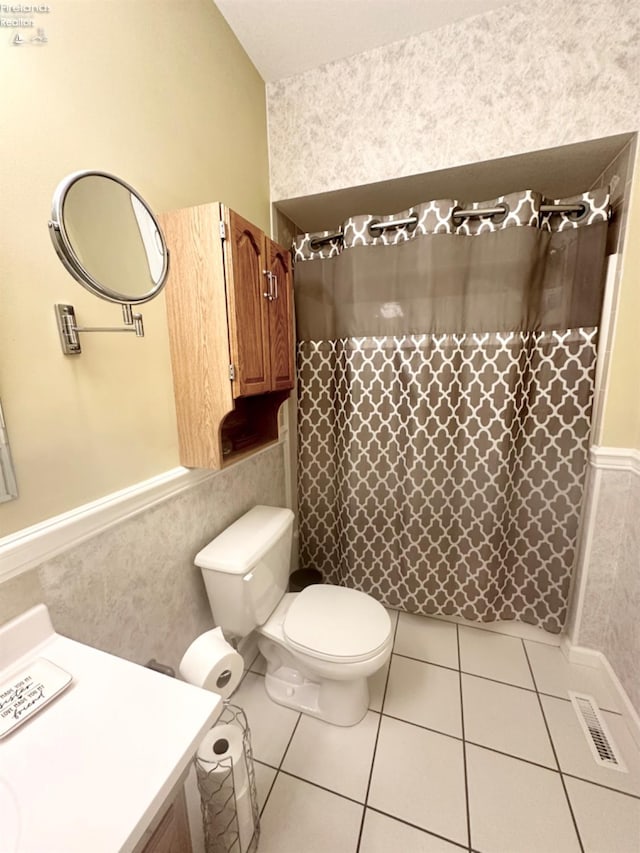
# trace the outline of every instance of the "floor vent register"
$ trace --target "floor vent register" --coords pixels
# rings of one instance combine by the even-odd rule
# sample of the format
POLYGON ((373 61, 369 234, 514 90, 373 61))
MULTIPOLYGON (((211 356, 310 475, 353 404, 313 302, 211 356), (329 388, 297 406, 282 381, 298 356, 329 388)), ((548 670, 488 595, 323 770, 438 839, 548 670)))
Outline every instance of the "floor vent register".
POLYGON ((569 696, 595 761, 598 765, 623 772, 628 772, 605 721, 602 717, 596 702, 592 696, 569 691, 569 696))

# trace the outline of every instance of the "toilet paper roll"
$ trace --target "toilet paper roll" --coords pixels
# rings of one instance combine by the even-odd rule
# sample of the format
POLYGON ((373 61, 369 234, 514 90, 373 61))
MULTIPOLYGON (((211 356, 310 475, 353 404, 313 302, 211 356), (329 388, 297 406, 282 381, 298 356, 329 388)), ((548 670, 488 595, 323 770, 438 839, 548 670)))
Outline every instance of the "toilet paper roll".
POLYGON ((240 846, 242 853, 247 853, 254 831, 253 815, 251 803, 251 797, 248 785, 242 793, 236 798, 237 816, 240 842, 240 846))
POLYGON ((242 795, 236 800, 229 800, 227 805, 220 808, 218 803, 212 803, 203 809, 203 817, 216 846, 211 849, 218 850, 232 851, 232 853, 248 853, 255 829, 249 788, 247 787, 242 795))
POLYGON ((196 769, 201 790, 205 796, 214 796, 223 783, 225 787, 233 785, 236 800, 248 790, 248 778, 245 757, 242 731, 236 724, 221 724, 213 727, 207 734, 198 748, 196 769), (228 775, 231 768, 234 776, 228 775))
POLYGON ((187 682, 219 694, 225 699, 229 698, 241 680, 243 672, 243 658, 225 641, 221 628, 216 628, 202 634, 194 640, 185 653, 179 665, 180 674, 187 682))

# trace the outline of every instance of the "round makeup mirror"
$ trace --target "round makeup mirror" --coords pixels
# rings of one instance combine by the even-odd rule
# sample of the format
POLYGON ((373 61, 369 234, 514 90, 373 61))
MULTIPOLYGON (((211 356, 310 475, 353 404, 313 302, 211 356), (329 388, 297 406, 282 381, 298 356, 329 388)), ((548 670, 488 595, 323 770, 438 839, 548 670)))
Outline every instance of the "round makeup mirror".
POLYGON ((92 293, 108 301, 132 305, 144 303, 157 295, 165 284, 168 271, 169 255, 163 235, 152 212, 142 197, 126 182, 108 173, 96 171, 80 171, 67 176, 58 186, 54 194, 49 230, 57 254, 70 274, 92 293))

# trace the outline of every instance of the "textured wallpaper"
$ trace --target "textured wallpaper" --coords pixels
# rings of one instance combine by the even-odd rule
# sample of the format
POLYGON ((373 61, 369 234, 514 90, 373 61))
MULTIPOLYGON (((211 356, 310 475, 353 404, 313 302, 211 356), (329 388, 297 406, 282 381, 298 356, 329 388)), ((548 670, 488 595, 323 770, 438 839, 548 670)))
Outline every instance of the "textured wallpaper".
POLYGON ((640 4, 635 0, 525 0, 450 26, 348 58, 267 86, 271 167, 272 200, 297 197, 636 130, 640 127, 640 4))
MULTIPOLYGON (((640 474, 628 471, 601 469, 597 471, 592 470, 588 500, 596 502, 591 544, 581 571, 586 573, 583 608, 574 642, 578 645, 597 649, 603 652, 614 669, 636 709, 640 712, 640 575, 640 474)), ((572 629, 576 631, 574 611, 572 629)))
MULTIPOLYGON (((590 480, 585 499, 587 506, 592 507, 595 501, 591 544, 586 555, 584 564, 579 565, 579 572, 586 573, 583 608, 578 621, 577 644, 604 651, 606 647, 617 573, 622 551, 622 543, 626 541, 630 475, 629 471, 621 471, 591 468, 590 480)), ((571 628, 575 631, 575 621, 578 614, 574 613, 571 628)), ((580 578, 576 577, 576 588, 580 578)))
POLYGON ((640 529, 638 522, 640 515, 640 475, 629 473, 629 490, 624 531, 617 562, 617 572, 614 587, 607 590, 607 599, 610 603, 610 614, 606 638, 603 650, 623 684, 636 710, 640 713, 640 529))

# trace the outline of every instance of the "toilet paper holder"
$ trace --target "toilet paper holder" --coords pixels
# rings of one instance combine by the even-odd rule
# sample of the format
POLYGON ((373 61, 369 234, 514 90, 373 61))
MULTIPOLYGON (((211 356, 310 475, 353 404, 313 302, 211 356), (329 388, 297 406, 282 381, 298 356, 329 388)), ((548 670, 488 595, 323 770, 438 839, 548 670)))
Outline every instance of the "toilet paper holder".
POLYGON ((245 714, 240 707, 225 702, 220 718, 205 738, 194 759, 198 786, 200 794, 206 853, 256 853, 260 833, 259 813, 249 725, 245 714))

